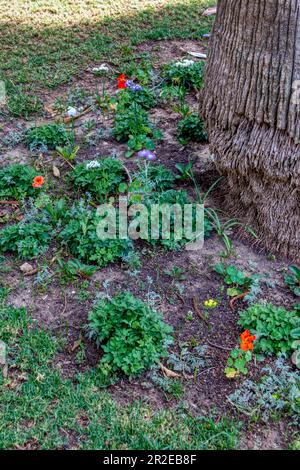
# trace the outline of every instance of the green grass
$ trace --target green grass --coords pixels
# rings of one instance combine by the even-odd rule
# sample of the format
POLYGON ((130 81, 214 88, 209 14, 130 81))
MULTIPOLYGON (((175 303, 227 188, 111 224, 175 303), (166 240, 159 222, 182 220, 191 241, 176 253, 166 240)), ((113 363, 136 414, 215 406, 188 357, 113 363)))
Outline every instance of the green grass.
POLYGON ((7 86, 8 108, 11 114, 15 116, 21 115, 26 117, 33 112, 37 112, 42 108, 37 96, 42 89, 56 87, 70 82, 73 77, 85 71, 89 64, 109 61, 121 70, 124 63, 135 59, 136 54, 134 48, 146 40, 158 41, 163 39, 182 38, 199 38, 211 28, 212 18, 200 17, 204 9, 215 2, 210 0, 135 0, 114 2, 110 0, 81 2, 72 0, 13 0, 9 2, 0 0, 0 19, 1 23, 0 36, 1 47, 0 54, 0 80, 4 80, 7 86))
MULTIPOLYGON (((59 367, 55 367, 56 354, 65 347, 64 341, 55 338, 47 332, 37 328, 30 319, 25 309, 16 308, 6 305, 2 302, 0 309, 0 338, 7 344, 8 356, 8 374, 6 378, 0 376, 0 449, 24 448, 53 449, 75 448, 84 449, 127 449, 131 450, 140 449, 235 449, 238 445, 239 427, 232 421, 222 417, 216 425, 213 419, 193 416, 182 407, 167 410, 155 411, 140 401, 125 405, 117 404, 108 392, 99 386, 98 374, 96 370, 90 370, 84 373, 78 371, 71 380, 63 377, 59 367)), ((6 292, 2 290, 0 297, 4 297, 6 292)))

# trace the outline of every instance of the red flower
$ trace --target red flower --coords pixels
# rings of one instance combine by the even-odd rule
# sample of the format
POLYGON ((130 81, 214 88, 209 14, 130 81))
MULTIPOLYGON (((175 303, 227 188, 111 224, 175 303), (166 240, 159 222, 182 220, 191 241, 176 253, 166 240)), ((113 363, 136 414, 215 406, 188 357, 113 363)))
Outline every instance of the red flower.
POLYGON ((36 176, 34 179, 32 186, 34 188, 41 188, 45 182, 44 178, 41 176, 36 176))
POLYGON ((117 81, 118 79, 118 89, 125 89, 126 87, 126 78, 124 74, 122 74, 118 77, 117 81))

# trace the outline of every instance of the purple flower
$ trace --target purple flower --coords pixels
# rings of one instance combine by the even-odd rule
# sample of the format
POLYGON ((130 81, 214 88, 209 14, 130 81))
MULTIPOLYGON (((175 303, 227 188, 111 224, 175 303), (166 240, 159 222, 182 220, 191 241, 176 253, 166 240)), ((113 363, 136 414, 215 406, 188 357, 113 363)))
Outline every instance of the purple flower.
POLYGON ((132 91, 138 91, 142 90, 142 89, 141 85, 135 85, 133 81, 131 80, 127 80, 126 83, 126 88, 130 89, 132 91))
POLYGON ((137 155, 140 158, 145 158, 146 160, 153 161, 157 158, 155 153, 149 150, 144 149, 140 151, 139 151, 137 155))

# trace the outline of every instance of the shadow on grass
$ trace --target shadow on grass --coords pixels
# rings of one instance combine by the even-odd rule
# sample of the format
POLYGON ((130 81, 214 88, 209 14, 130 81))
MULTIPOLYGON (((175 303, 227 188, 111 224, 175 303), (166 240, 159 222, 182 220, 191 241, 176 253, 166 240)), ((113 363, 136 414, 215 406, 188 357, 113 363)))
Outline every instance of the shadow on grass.
MULTIPOLYGON (((187 0, 181 3, 170 0, 164 6, 158 5, 153 7, 149 6, 141 10, 111 17, 106 17, 100 20, 92 16, 90 22, 85 18, 80 22, 69 26, 65 23, 62 27, 37 24, 35 16, 31 25, 27 25, 17 21, 18 15, 12 11, 12 22, 2 22, 0 36, 1 45, 0 62, 0 79, 5 80, 8 87, 8 94, 24 91, 35 93, 42 88, 54 88, 70 81, 70 78, 90 64, 101 61, 108 61, 117 66, 125 60, 134 59, 134 47, 146 41, 156 41, 179 38, 184 39, 197 39, 211 28, 212 19, 201 16, 205 8, 216 2, 212 0, 187 0)), ((30 16, 28 12, 27 23, 30 23, 30 16)))

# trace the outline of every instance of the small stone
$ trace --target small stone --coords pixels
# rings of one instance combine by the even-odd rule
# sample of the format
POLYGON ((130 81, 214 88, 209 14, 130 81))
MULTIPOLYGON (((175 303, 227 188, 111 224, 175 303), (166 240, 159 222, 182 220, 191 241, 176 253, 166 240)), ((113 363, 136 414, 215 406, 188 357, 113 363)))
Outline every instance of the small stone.
POLYGON ((192 52, 188 52, 188 54, 193 56, 194 57, 201 59, 207 59, 207 54, 198 52, 194 52, 190 51, 192 52))
POLYGON ((24 263, 22 266, 21 264, 20 271, 24 273, 28 273, 34 270, 34 268, 28 263, 24 263))
POLYGON ((68 117, 76 117, 78 114, 78 112, 76 108, 69 106, 71 107, 68 107, 67 113, 68 117))

